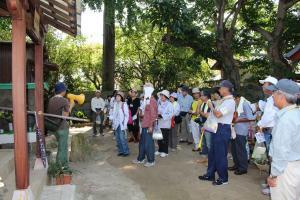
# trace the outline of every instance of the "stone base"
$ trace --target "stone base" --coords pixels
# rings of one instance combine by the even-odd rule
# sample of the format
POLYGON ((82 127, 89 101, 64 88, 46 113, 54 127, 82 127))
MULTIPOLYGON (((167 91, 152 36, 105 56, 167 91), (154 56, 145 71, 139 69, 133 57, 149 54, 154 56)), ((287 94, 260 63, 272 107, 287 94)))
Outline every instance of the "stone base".
POLYGON ((30 185, 27 189, 21 190, 15 190, 13 196, 12 200, 34 200, 34 197, 32 192, 30 188, 30 185))
MULTIPOLYGON (((46 169, 45 168, 44 166, 41 158, 36 158, 34 166, 34 170, 46 169)), ((46 168, 48 168, 48 162, 46 159, 46 168)))

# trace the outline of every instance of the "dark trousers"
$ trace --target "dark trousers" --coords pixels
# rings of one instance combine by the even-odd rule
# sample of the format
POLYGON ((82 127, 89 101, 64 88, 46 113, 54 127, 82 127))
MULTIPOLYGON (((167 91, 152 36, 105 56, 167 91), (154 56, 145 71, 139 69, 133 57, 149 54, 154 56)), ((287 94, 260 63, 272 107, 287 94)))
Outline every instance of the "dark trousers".
POLYGON ((247 138, 246 136, 238 135, 237 135, 235 139, 231 141, 231 152, 233 157, 234 165, 238 170, 243 171, 247 171, 248 167, 248 157, 246 148, 247 138))
POLYGON ((97 133, 97 128, 99 125, 100 131, 101 135, 103 132, 103 127, 104 115, 102 111, 100 114, 101 122, 102 123, 98 124, 96 122, 97 115, 94 111, 93 116, 93 134, 96 135, 97 133))
POLYGON ((163 138, 162 140, 158 140, 158 145, 159 147, 158 152, 163 153, 169 154, 168 153, 169 137, 169 136, 171 129, 161 128, 162 134, 163 134, 163 138))
POLYGON ((139 143, 139 154, 137 159, 138 161, 142 161, 146 158, 144 157, 147 156, 147 160, 150 164, 151 163, 155 161, 155 157, 154 152, 155 154, 155 148, 154 141, 151 134, 148 133, 148 129, 146 128, 142 128, 142 132, 141 137, 139 143))
POLYGON ((231 135, 231 129, 230 125, 226 124, 218 124, 218 127, 217 132, 212 134, 211 141, 211 147, 208 156, 208 164, 207 175, 213 178, 215 177, 215 172, 217 172, 220 179, 225 182, 228 181, 228 159, 227 161, 228 146, 230 141, 231 135))
POLYGON ((179 124, 175 124, 174 128, 171 129, 169 136, 169 147, 173 149, 176 149, 177 147, 178 142, 178 138, 179 124))

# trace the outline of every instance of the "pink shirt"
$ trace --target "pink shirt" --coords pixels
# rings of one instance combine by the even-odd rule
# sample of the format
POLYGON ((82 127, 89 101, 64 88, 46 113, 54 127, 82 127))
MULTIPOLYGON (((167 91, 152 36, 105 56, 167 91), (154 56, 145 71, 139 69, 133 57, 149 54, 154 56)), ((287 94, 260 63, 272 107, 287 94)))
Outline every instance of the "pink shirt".
POLYGON ((157 103, 154 97, 151 97, 150 102, 150 104, 146 105, 145 108, 144 114, 142 122, 142 128, 146 128, 153 127, 158 115, 158 108, 157 103))

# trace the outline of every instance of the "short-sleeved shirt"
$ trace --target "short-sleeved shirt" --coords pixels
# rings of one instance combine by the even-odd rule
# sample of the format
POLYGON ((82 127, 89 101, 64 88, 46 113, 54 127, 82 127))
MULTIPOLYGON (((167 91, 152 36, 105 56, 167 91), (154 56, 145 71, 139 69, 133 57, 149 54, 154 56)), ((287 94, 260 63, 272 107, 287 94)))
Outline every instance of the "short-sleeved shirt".
POLYGON ((189 95, 184 96, 181 94, 179 94, 178 97, 178 102, 180 106, 181 110, 181 112, 189 112, 190 109, 193 102, 193 98, 192 96, 188 94, 189 95))
POLYGON ((225 124, 231 124, 233 119, 234 114, 236 105, 234 100, 231 94, 230 96, 224 97, 221 102, 221 104, 215 109, 222 113, 222 117, 218 118, 218 123, 225 124))
MULTIPOLYGON (((194 100, 192 104, 191 108, 193 112, 196 112, 199 105, 200 106, 202 104, 202 100, 200 99, 198 100, 194 100)), ((197 116, 196 114, 192 114, 191 119, 194 120, 198 117, 197 116)))
POLYGON ((127 102, 129 108, 131 112, 131 114, 133 117, 136 113, 137 115, 137 112, 140 106, 141 106, 141 102, 139 98, 137 98, 133 100, 131 99, 133 98, 129 98, 127 102))
MULTIPOLYGON (((244 102, 243 105, 243 112, 238 116, 237 120, 242 119, 254 120, 255 118, 255 116, 254 116, 251 108, 249 103, 248 102, 244 102)), ((248 135, 249 125, 250 127, 250 122, 244 122, 240 123, 236 123, 234 127, 235 130, 237 135, 247 136, 248 135)))
MULTIPOLYGON (((62 116, 63 112, 69 112, 70 107, 69 105, 69 101, 65 98, 61 96, 57 95, 53 97, 49 100, 48 108, 48 112, 49 114, 53 114, 62 116)), ((58 124, 61 124, 62 120, 58 118, 48 118, 50 119, 58 124)), ((67 123, 64 119, 63 121, 65 122, 64 125, 67 125, 67 123)))

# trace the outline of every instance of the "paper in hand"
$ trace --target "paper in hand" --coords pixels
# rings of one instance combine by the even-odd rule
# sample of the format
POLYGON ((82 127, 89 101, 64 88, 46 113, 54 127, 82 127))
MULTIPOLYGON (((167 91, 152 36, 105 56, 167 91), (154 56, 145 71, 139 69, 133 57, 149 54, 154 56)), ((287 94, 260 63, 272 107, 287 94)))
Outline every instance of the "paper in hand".
POLYGON ((263 133, 259 132, 255 134, 255 136, 258 144, 259 143, 265 142, 265 138, 263 133))

